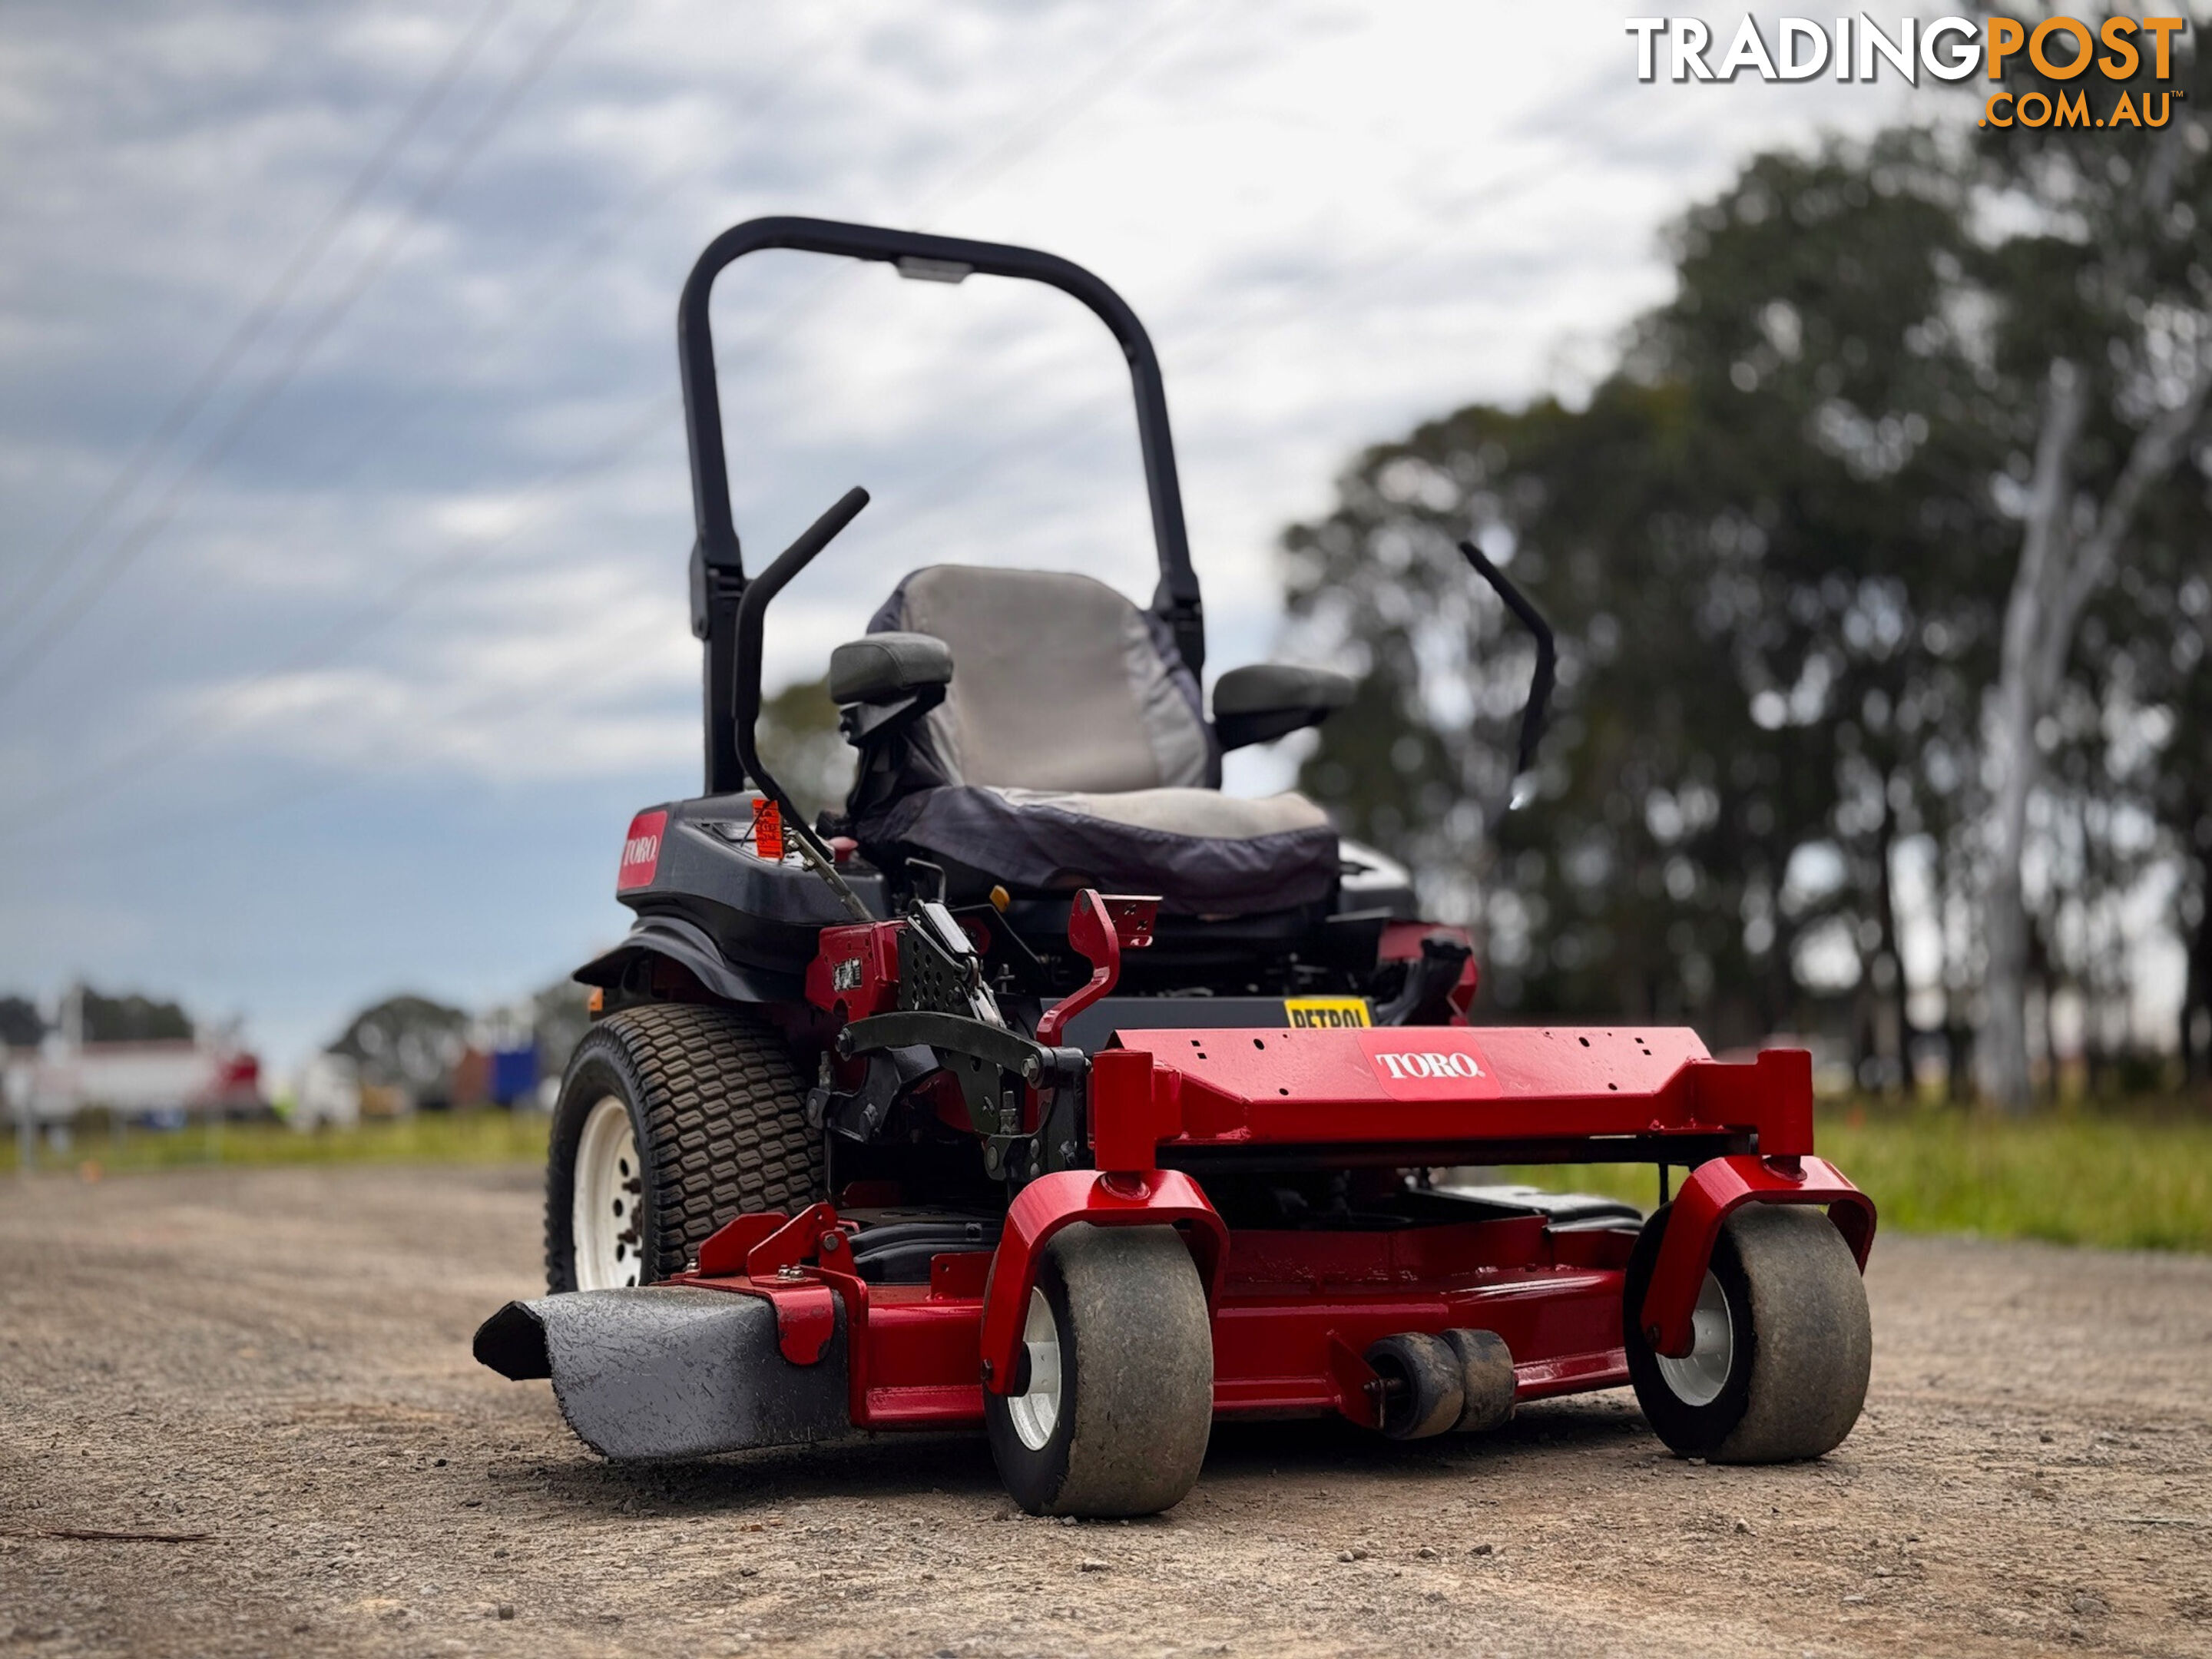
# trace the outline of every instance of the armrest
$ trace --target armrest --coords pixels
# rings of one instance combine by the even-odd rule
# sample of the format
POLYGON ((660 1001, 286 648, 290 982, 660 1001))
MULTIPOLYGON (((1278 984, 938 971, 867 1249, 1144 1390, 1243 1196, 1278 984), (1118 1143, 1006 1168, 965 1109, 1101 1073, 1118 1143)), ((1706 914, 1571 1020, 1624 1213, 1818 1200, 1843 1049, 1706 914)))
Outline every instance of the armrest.
POLYGON ((1299 665, 1259 664, 1232 670, 1218 680, 1213 693, 1214 726, 1224 750, 1232 750, 1273 739, 1305 727, 1320 724, 1332 712, 1351 703, 1356 685, 1350 676, 1331 670, 1299 665))
POLYGON ((919 633, 881 632, 839 646, 831 653, 829 678, 830 696, 838 705, 889 703, 950 684, 954 666, 949 645, 935 636, 919 633))

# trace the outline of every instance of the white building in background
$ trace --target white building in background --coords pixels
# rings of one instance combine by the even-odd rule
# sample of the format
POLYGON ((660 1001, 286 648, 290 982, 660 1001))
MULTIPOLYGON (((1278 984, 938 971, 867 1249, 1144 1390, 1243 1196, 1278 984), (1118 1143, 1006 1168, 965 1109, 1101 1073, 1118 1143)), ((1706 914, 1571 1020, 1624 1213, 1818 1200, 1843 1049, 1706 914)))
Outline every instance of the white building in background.
POLYGON ((8 1049, 0 1081, 9 1113, 20 1123, 66 1123, 82 1111, 98 1108, 132 1117, 167 1113, 240 1115, 263 1109, 259 1060, 242 1046, 234 1030, 216 1030, 191 1039, 88 1042, 82 1037, 81 1008, 74 996, 65 1000, 59 1029, 49 1034, 36 1049, 8 1049))
POLYGON ((40 1050, 9 1059, 7 1095, 11 1107, 38 1122, 66 1122, 85 1109, 103 1109, 133 1117, 166 1112, 242 1114, 261 1107, 258 1061, 252 1054, 212 1043, 187 1040, 88 1043, 70 1048, 51 1038, 40 1050))

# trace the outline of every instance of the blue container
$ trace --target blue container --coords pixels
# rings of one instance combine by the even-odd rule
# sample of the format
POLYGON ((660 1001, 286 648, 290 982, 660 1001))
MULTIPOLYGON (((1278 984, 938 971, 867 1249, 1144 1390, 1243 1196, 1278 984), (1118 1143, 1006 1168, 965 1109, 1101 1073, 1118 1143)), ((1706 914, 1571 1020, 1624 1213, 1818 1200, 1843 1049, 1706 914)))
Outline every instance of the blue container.
POLYGON ((489 1092, 494 1103, 507 1107, 532 1094, 538 1083, 537 1054, 533 1045, 498 1050, 492 1052, 489 1092))

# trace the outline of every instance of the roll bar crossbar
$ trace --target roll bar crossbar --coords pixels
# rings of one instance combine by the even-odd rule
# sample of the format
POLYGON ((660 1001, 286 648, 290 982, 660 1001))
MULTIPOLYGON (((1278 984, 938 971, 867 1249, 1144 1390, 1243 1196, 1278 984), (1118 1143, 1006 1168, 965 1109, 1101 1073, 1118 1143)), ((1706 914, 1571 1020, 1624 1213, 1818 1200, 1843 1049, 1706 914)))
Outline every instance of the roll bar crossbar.
POLYGON ((1153 608, 1172 631, 1178 650, 1194 675, 1202 668, 1205 652, 1202 603, 1190 556, 1161 373, 1152 343, 1137 315, 1114 289, 1088 270, 1058 256, 1018 246, 797 216, 773 216, 742 222, 715 237, 695 263, 679 301, 678 338, 696 526, 691 568, 693 628, 705 645, 706 788, 708 793, 729 793, 744 786, 730 694, 737 653, 737 610, 747 584, 731 501, 709 313, 714 281, 725 268, 747 254, 768 249, 793 250, 892 264, 908 276, 957 283, 973 272, 1040 282, 1073 295, 1097 316, 1116 338, 1129 365, 1160 576, 1153 608))

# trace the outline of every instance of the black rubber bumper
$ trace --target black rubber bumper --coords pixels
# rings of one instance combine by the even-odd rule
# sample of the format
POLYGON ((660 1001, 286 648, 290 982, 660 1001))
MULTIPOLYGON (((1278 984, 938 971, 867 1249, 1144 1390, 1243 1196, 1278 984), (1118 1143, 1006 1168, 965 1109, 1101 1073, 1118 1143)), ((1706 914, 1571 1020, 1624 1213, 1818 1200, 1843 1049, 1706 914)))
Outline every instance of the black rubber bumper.
POLYGON ((472 1348, 477 1361, 513 1380, 550 1378, 565 1419, 588 1447, 612 1460, 672 1460, 750 1448, 804 1443, 849 1433, 846 1320, 842 1301, 836 1304, 836 1330, 816 1364, 793 1365, 779 1351, 775 1310, 759 1297, 673 1285, 562 1293, 507 1304, 478 1328, 472 1348))

